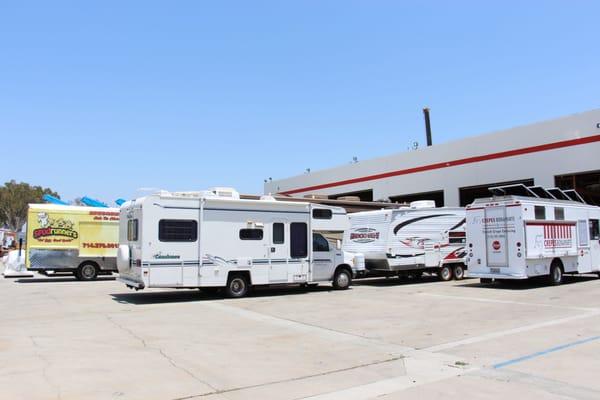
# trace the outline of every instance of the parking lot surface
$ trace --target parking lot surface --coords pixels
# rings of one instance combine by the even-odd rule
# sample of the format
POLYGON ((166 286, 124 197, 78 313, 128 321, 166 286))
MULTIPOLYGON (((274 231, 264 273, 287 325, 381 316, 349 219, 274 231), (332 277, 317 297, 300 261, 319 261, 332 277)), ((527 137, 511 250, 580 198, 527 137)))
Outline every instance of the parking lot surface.
POLYGON ((73 277, 40 277, 0 280, 0 399, 345 399, 497 399, 516 398, 557 399, 600 399, 600 281, 596 276, 568 277, 561 287, 548 287, 536 282, 482 285, 475 279, 442 283, 433 278, 404 282, 393 279, 358 280, 349 291, 335 291, 326 285, 310 289, 293 288, 258 290, 245 299, 230 299, 202 294, 196 290, 146 290, 135 293, 110 277, 94 282, 78 282, 73 277))

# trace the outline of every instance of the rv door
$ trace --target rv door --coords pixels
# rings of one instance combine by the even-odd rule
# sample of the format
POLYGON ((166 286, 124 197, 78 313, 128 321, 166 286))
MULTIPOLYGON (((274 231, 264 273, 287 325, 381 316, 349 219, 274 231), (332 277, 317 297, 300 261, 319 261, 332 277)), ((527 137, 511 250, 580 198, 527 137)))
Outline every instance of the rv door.
POLYGON ((288 267, 287 262, 288 246, 289 238, 286 242, 286 231, 285 233, 286 224, 282 221, 278 221, 271 224, 271 236, 268 242, 269 247, 268 251, 270 263, 269 270, 269 283, 288 282, 288 267))
POLYGON ((504 206, 497 206, 495 207, 487 207, 484 211, 484 221, 483 225, 486 241, 486 250, 488 267, 508 267, 507 225, 507 219, 506 212, 507 208, 504 206))

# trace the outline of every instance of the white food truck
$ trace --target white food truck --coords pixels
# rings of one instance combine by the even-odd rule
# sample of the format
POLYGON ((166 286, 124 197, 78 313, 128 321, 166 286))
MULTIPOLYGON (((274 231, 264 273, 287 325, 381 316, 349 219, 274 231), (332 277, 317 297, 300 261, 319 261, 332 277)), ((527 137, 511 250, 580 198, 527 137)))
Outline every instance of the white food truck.
POLYGON ((364 255, 368 275, 393 275, 419 277, 423 272, 436 273, 442 280, 463 279, 465 272, 465 208, 435 207, 434 201, 417 201, 411 203, 409 207, 360 212, 349 215, 350 227, 343 240, 343 250, 364 255))
POLYGON ((117 262, 120 280, 131 288, 200 288, 208 293, 222 288, 229 297, 243 297, 253 285, 300 284, 304 285, 332 282, 335 289, 347 289, 351 284, 352 278, 364 270, 364 258, 357 254, 347 254, 341 251, 341 240, 344 231, 348 229, 348 216, 343 208, 300 202, 282 202, 266 195, 257 200, 240 199, 236 191, 229 188, 216 188, 202 192, 161 192, 122 204, 117 262))
POLYGON ((485 283, 492 280, 521 279, 542 276, 546 277, 551 284, 557 285, 562 282, 563 274, 586 273, 600 273, 600 207, 585 204, 576 192, 519 185, 491 188, 493 197, 475 200, 467 209, 467 262, 470 276, 479 278, 485 283))

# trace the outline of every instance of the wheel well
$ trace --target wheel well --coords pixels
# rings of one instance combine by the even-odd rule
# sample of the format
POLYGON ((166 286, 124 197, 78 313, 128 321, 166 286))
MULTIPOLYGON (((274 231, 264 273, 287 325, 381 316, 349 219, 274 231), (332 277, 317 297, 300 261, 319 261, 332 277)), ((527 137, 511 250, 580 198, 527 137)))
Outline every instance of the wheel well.
POLYGON ((228 274, 228 283, 233 276, 240 275, 245 277, 249 285, 252 285, 251 277, 250 272, 246 270, 247 271, 230 271, 228 274))
POLYGON ((90 264, 94 266, 97 270, 100 270, 100 267, 97 262, 89 260, 85 260, 79 264, 77 268, 81 268, 83 265, 90 264))
POLYGON ((336 268, 335 273, 336 275, 341 269, 345 269, 350 275, 351 278, 352 276, 352 268, 347 264, 341 264, 336 268))
POLYGON ((554 258, 551 263, 550 266, 551 269, 553 267, 551 266, 558 265, 561 269, 564 274, 564 266, 562 260, 559 258, 554 258))

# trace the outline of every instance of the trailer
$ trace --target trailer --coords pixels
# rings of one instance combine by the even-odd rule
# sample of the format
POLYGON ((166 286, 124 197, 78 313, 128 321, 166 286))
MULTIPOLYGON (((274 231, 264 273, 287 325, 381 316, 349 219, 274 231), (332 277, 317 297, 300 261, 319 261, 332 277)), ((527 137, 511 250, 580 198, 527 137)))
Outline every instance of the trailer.
POLYGON ((465 208, 435 207, 434 201, 416 201, 406 207, 354 213, 349 216, 351 226, 344 238, 343 249, 348 252, 362 254, 365 258, 367 274, 372 276, 391 275, 419 277, 425 272, 437 274, 442 280, 463 279, 465 272, 465 208))
POLYGON ((364 270, 364 259, 358 254, 348 254, 341 251, 343 232, 348 229, 348 216, 343 208, 303 202, 281 202, 270 196, 262 196, 259 200, 240 199, 239 193, 230 188, 216 188, 207 191, 195 192, 161 192, 124 203, 121 208, 121 218, 117 262, 119 273, 118 280, 135 289, 154 288, 197 288, 209 292, 223 289, 229 297, 242 297, 254 286, 284 285, 295 284, 308 285, 332 282, 335 289, 348 289, 353 279, 364 270))
POLYGON ((485 283, 494 280, 525 279, 536 277, 545 277, 551 285, 561 284, 564 274, 600 273, 600 207, 587 204, 573 191, 562 191, 556 188, 527 187, 523 185, 511 185, 501 187, 491 188, 492 197, 475 200, 466 210, 467 222, 466 228, 468 248, 467 263, 470 276, 479 278, 485 283))
POLYGON ((71 272, 80 280, 95 280, 99 274, 108 274, 117 270, 116 258, 118 242, 119 208, 102 208, 48 204, 30 204, 28 208, 26 265, 29 270, 45 273, 50 272, 71 272))

